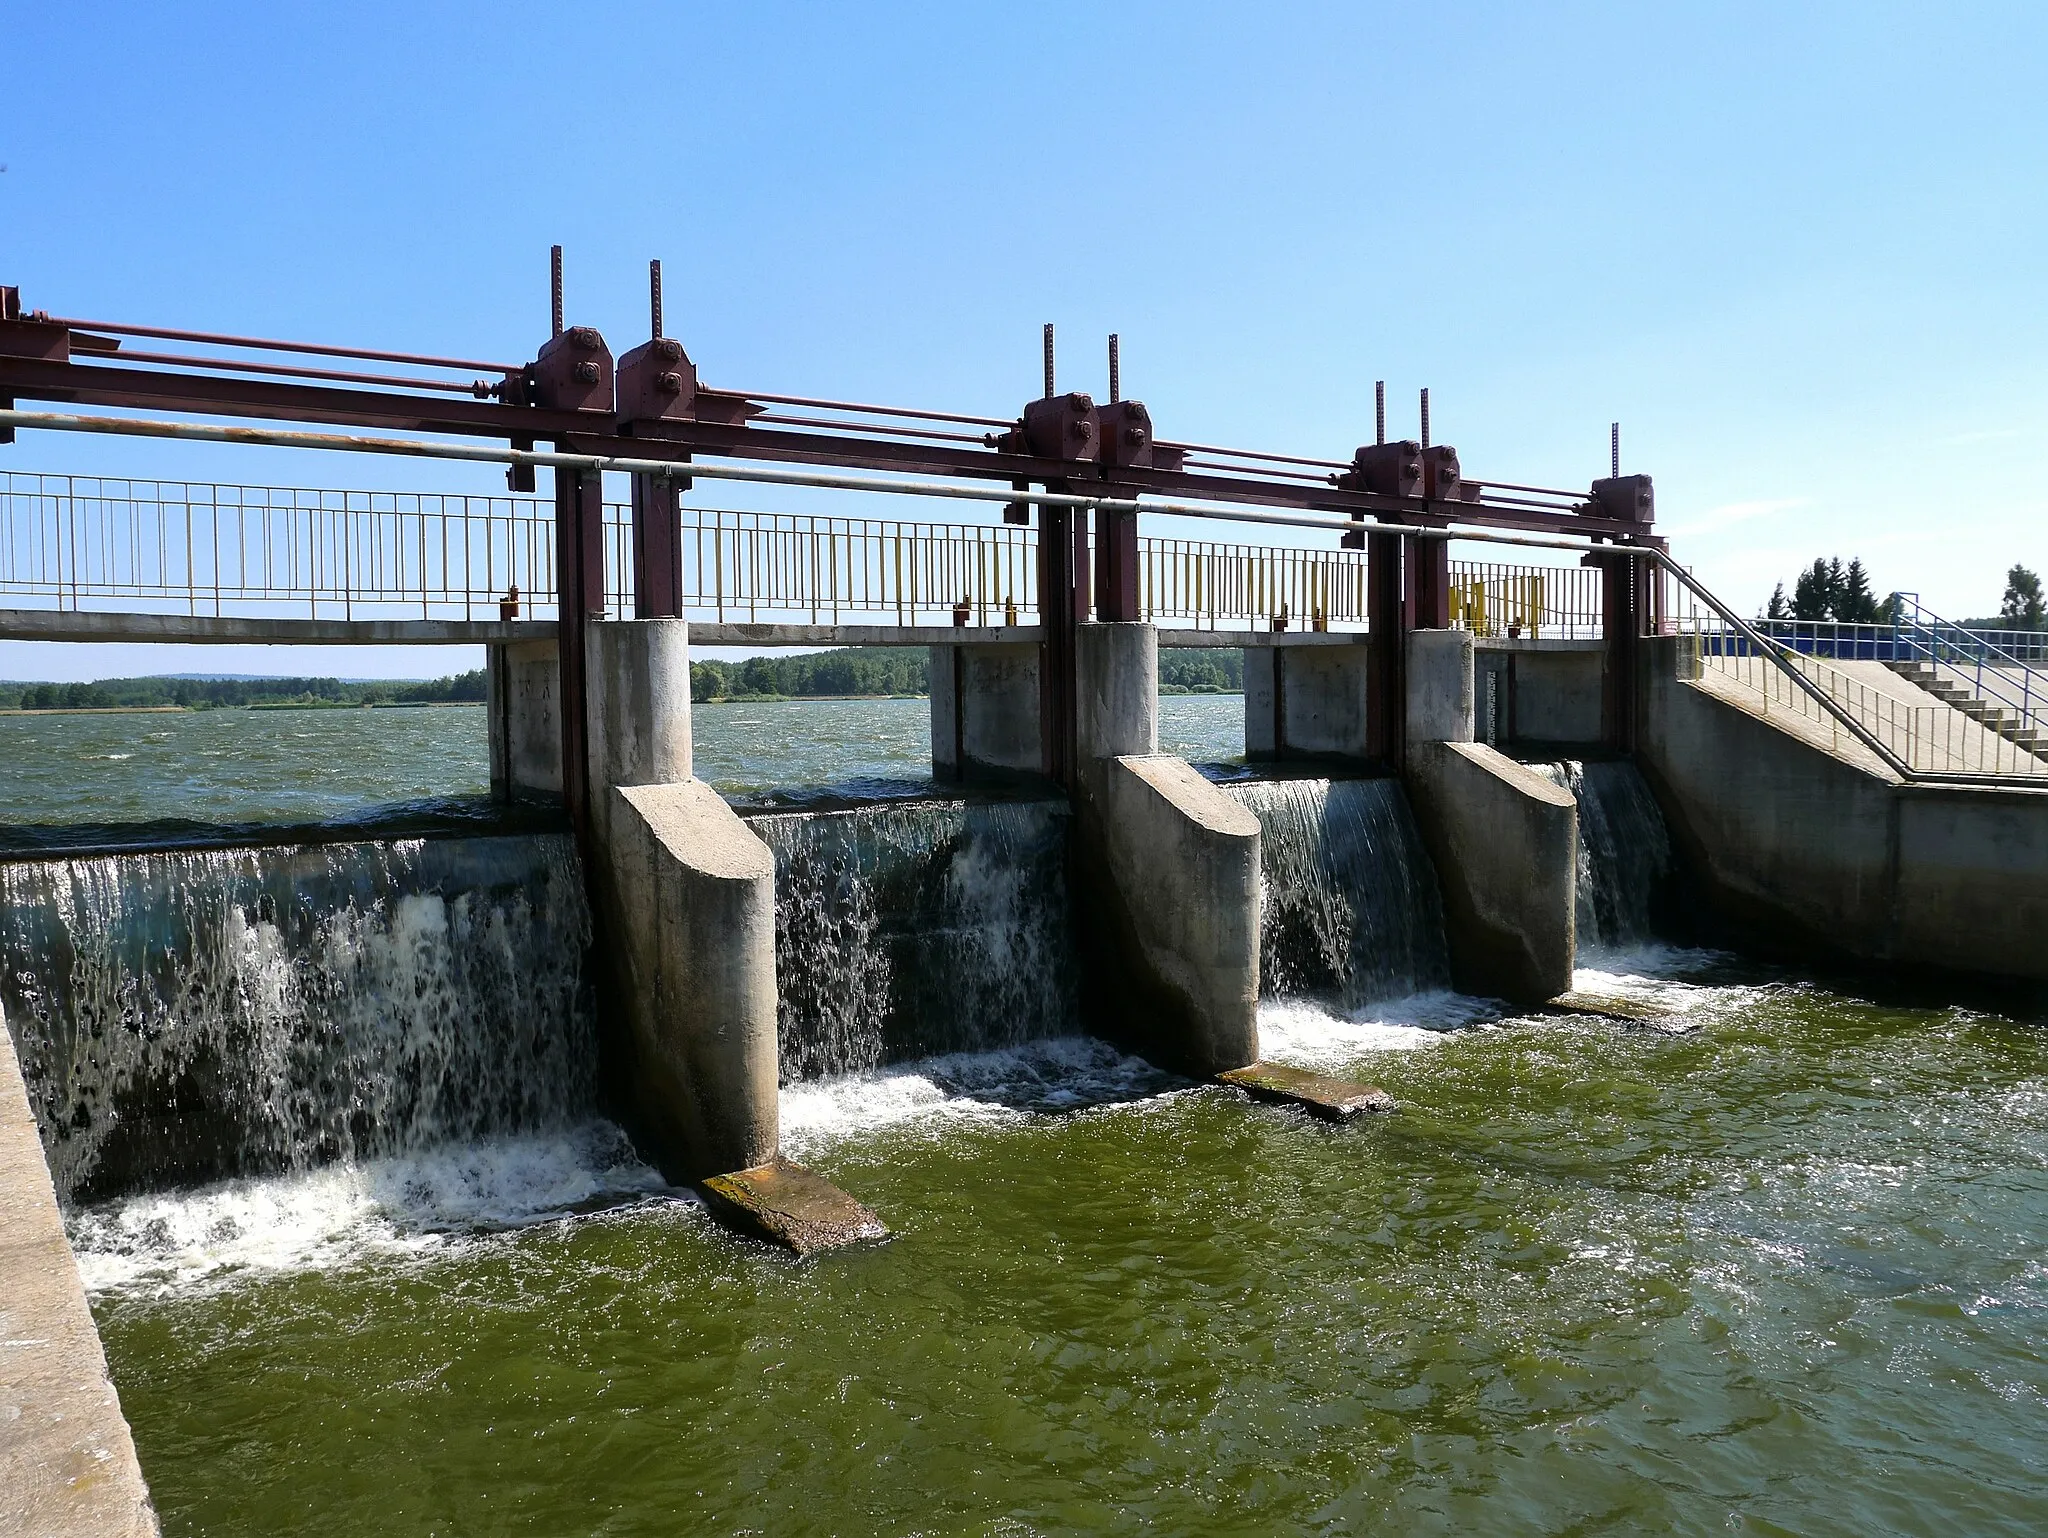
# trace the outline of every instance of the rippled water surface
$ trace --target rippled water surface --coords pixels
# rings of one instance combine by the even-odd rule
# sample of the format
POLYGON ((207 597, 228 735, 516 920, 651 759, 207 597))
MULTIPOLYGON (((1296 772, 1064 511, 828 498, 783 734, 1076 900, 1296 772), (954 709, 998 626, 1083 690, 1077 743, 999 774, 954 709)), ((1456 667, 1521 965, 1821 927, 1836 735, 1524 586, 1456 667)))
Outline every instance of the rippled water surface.
POLYGON ((603 1142, 507 1143, 421 1166, 249 1183, 87 1215, 78 1228, 108 1350, 170 1533, 691 1532, 1582 1532, 2015 1533, 2036 1531, 2047 1498, 2048 1050, 2035 1027, 1959 1010, 1891 1008, 1670 953, 1613 963, 1580 986, 1641 995, 1668 1012, 1663 1030, 1570 1019, 1496 1021, 1479 1002, 1435 994, 1343 1021, 1301 1004, 1269 1004, 1262 1025, 1272 1054, 1373 1079, 1400 1097, 1397 1115, 1342 1129, 1171 1080, 1079 1040, 921 1063, 784 1092, 792 1150, 877 1207, 898 1232, 890 1244, 801 1264, 736 1241, 603 1142))
MULTIPOLYGON (((486 713, 481 707, 0 715, 0 824, 120 823, 178 819, 200 822, 311 821, 356 815, 379 804, 485 794, 490 779, 486 713)), ((696 706, 692 722, 696 773, 725 793, 742 796, 781 786, 835 785, 866 780, 923 781, 930 775, 929 702, 908 700, 817 700, 696 706)), ((1161 700, 1161 749, 1200 761, 1242 756, 1242 696, 1169 696, 1161 700)))
MULTIPOLYGON (((1635 997, 1659 1023, 1635 1027, 1581 1017, 1504 1019, 1485 1001, 1436 992, 1338 1017, 1304 1001, 1268 1000, 1260 1019, 1268 1056, 1385 1085, 1400 1111, 1342 1129, 1167 1076, 1098 1042, 1062 1037, 789 1085, 781 1098, 786 1147, 879 1210, 897 1233, 890 1243, 801 1263, 731 1237, 602 1121, 78 1207, 70 1227, 146 1473, 169 1534, 712 1533, 1576 1533, 2025 1534, 2041 1529, 2048 1480, 2048 1040, 2037 1023, 1954 1008, 1884 1003, 1703 953, 1640 950, 1601 957, 1580 988, 1635 997)), ((484 712, 456 709, 0 719, 0 822, 311 819, 484 788, 484 712)), ((808 702, 697 710, 698 772, 738 798, 791 786, 922 780, 929 755, 925 702, 808 702)), ((1162 748, 1204 761, 1242 752, 1241 697, 1162 700, 1162 748)))

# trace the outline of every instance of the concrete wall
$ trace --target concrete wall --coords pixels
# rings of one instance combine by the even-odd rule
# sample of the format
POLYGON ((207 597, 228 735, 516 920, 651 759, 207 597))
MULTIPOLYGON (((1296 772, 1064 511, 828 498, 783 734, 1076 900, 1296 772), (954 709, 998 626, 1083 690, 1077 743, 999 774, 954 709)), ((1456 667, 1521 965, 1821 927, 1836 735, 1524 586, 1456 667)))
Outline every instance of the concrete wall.
POLYGON ((712 789, 691 777, 688 625, 679 618, 593 622, 587 639, 594 877, 609 1046, 646 1151, 671 1179, 693 1180, 761 1165, 776 1154, 778 1065, 773 856, 712 789))
POLYGON ((1040 647, 1034 643, 932 645, 928 650, 933 774, 946 778, 1007 777, 1039 773, 1042 763, 1039 682, 1040 647))
POLYGON ((493 792, 501 797, 562 794, 560 699, 560 666, 555 641, 545 640, 490 647, 488 654, 488 714, 493 792))
POLYGON ((1364 759, 1367 754, 1368 711, 1367 704, 1368 649, 1362 645, 1297 647, 1247 647, 1244 652, 1246 752, 1251 758, 1305 757, 1364 759))
POLYGON ((0 1021, 0 1533, 26 1538, 143 1538, 159 1529, 68 1241, 9 1031, 0 1021))
POLYGON ((1471 635, 1457 631, 1417 631, 1410 636, 1407 664, 1407 752, 1403 778, 1438 875, 1454 979, 1460 988, 1523 1003, 1540 1003, 1570 989, 1575 957, 1577 807, 1570 793, 1473 739, 1474 655, 1471 635))
POLYGON ((1638 759, 1659 799, 1696 892, 1724 920, 1763 943, 1819 953, 2031 979, 2048 976, 2048 788, 1950 787, 1905 783, 1859 749, 1834 750, 1827 734, 1792 716, 1759 717, 1701 671, 1678 640, 1646 642, 1638 759))
POLYGON ((1601 741, 1604 652, 1597 650, 1571 651, 1532 650, 1509 652, 1512 696, 1511 713, 1513 740, 1534 743, 1586 744, 1601 741))

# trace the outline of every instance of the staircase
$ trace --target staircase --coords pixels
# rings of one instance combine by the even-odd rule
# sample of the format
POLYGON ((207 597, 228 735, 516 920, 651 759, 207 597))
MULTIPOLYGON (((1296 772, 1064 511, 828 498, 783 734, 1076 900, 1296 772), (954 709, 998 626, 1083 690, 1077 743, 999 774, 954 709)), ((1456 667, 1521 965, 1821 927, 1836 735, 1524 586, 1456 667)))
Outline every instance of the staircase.
POLYGON ((1886 664, 1892 671, 1956 709, 1998 735, 2040 758, 2048 758, 2048 732, 2027 722, 2015 711, 1977 698, 1963 685, 1943 675, 1936 665, 1916 660, 1894 660, 1886 664))

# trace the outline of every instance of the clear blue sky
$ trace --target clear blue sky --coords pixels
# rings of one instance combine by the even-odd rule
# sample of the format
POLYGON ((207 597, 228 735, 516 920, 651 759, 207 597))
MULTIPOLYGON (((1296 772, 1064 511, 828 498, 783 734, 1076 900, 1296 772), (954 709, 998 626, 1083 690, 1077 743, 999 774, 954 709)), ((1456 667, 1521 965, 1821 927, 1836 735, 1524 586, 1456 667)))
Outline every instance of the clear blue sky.
MULTIPOLYGON (((1122 333, 1126 384, 1168 436, 1339 455, 1371 435, 1371 381, 1384 376, 1407 431, 1417 385, 1432 386, 1436 437, 1459 445, 1469 474, 1577 486, 1604 468, 1607 422, 1623 420, 1626 467, 1656 475, 1661 519, 1682 559, 1748 609, 1817 554, 1862 555, 1879 589, 1908 588, 1950 615, 1993 610, 2012 561, 2047 568, 2048 6, 1118 5, 87 7, 6 3, 0 154, 0 278, 54 311, 488 356, 527 357, 546 331, 546 246, 567 245, 571 320, 601 326, 620 351, 643 335, 645 260, 664 258, 670 320, 709 382, 1009 413, 1037 389, 1037 325, 1060 323, 1064 382, 1099 389, 1101 335, 1122 333)), ((490 473, 34 436, 0 453, 17 467, 484 487, 490 473)), ((161 666, 299 671, 303 658, 217 651, 174 665, 130 648, 58 653, 0 647, 0 677, 82 676, 161 666)), ((417 657, 329 658, 330 672, 422 671, 417 657)))

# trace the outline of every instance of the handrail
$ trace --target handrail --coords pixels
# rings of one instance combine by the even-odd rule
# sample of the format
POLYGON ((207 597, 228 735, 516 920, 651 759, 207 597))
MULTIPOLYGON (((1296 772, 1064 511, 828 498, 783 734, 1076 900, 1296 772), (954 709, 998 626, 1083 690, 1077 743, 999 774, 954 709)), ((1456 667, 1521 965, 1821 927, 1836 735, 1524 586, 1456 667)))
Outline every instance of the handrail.
MULTIPOLYGON (((1909 780, 1931 777, 1917 771, 1865 727, 1806 674, 1787 660, 1788 655, 1728 606, 1664 552, 1650 550, 1650 558, 1754 646, 1760 656, 1768 657, 1799 686, 1812 700, 1899 775, 1909 780)), ((1934 778, 1949 779, 1955 776, 1935 774, 1934 778)))

